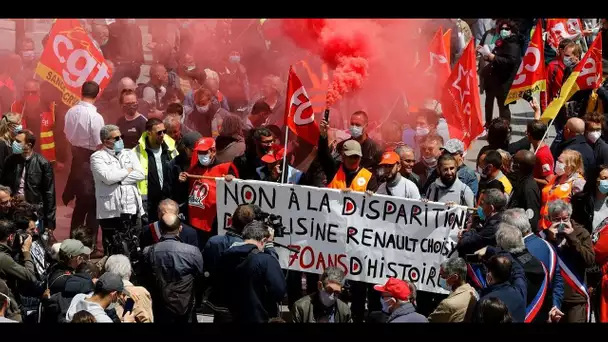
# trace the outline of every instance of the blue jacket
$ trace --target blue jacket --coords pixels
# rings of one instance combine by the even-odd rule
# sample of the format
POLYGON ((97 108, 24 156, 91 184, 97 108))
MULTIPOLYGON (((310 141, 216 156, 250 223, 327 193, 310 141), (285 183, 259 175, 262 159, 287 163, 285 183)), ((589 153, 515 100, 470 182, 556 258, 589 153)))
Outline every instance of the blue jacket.
POLYGON ((415 307, 409 302, 402 305, 392 312, 388 319, 387 323, 428 323, 428 319, 424 316, 416 312, 415 307))
MULTIPOLYGON (((160 232, 160 228, 158 226, 158 221, 143 227, 142 231, 142 235, 140 243, 141 248, 144 248, 153 244, 157 243, 160 239, 162 232, 160 232), (153 234, 153 229, 155 231, 153 234)), ((184 243, 199 248, 198 243, 198 237, 195 229, 192 227, 182 222, 182 229, 179 235, 180 240, 184 243)))
POLYGON ((236 243, 223 253, 216 273, 218 284, 220 285, 221 297, 226 306, 229 310, 234 323, 267 323, 270 318, 279 316, 278 305, 283 299, 287 290, 286 280, 278 260, 269 254, 253 251, 258 248, 252 244, 236 243))
POLYGON ((482 290, 481 297, 476 306, 475 311, 477 311, 482 300, 489 298, 497 298, 504 302, 510 313, 514 322, 524 322, 526 314, 527 283, 524 271, 521 265, 516 262, 512 262, 512 277, 510 281, 492 285, 482 290))
POLYGON ((467 166, 463 164, 458 169, 457 175, 460 181, 467 185, 472 191, 475 196, 477 196, 478 190, 478 179, 475 173, 472 169, 467 166))
MULTIPOLYGON (((202 252, 204 263, 205 276, 208 277, 213 274, 214 274, 220 261, 222 254, 231 247, 234 243, 243 242, 242 237, 237 234, 230 231, 227 231, 225 235, 217 235, 210 238, 204 248, 202 252)), ((264 253, 274 256, 278 261, 278 255, 274 247, 269 245, 264 248, 264 253)))
POLYGON ((551 294, 553 306, 559 308, 560 310, 563 299, 564 291, 564 285, 559 264, 557 261, 557 253, 550 244, 534 234, 530 234, 523 239, 528 250, 532 255, 540 260, 546 267, 548 272, 551 272, 551 265, 555 265, 554 275, 551 281, 551 294))

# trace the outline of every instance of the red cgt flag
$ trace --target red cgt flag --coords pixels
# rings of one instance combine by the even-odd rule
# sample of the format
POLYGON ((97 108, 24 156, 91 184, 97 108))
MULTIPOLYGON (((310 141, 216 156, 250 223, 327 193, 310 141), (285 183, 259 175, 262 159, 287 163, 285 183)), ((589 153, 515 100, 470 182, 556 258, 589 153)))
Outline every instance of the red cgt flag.
POLYGON ((287 123, 291 131, 308 142, 314 145, 318 144, 319 134, 319 127, 315 121, 314 112, 310 98, 294 70, 293 66, 290 66, 287 90, 285 115, 287 123))
POLYGON ((545 91, 546 85, 546 79, 544 55, 544 44, 542 38, 542 19, 539 19, 528 47, 515 77, 512 83, 510 90, 504 104, 508 104, 522 98, 526 92, 535 93, 541 91, 545 91))
POLYGON ((459 139, 463 142, 466 148, 483 132, 483 127, 481 115, 480 97, 479 97, 474 40, 471 40, 467 46, 458 62, 454 67, 450 76, 445 86, 442 99, 442 106, 443 114, 448 124, 450 137, 459 139))

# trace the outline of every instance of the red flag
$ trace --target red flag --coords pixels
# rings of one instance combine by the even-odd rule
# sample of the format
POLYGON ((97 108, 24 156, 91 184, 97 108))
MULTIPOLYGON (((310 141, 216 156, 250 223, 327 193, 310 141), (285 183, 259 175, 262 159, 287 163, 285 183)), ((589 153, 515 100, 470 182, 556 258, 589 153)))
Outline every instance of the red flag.
POLYGON ((443 35, 444 45, 444 49, 448 59, 448 64, 450 63, 451 49, 451 29, 448 29, 443 35))
POLYGON ((481 113, 480 99, 478 90, 479 88, 477 77, 475 49, 474 40, 471 40, 464 51, 454 68, 445 86, 442 101, 442 108, 443 114, 448 124, 450 137, 460 139, 464 144, 466 148, 483 132, 483 127, 481 113))
POLYGON ((577 35, 580 36, 581 30, 580 32, 581 27, 579 19, 554 18, 552 19, 547 19, 546 31, 548 34, 547 41, 552 48, 556 51, 558 51, 559 44, 563 39, 567 38, 572 39, 577 37, 577 35))
POLYGON ((443 37, 443 32, 441 27, 434 36, 429 46, 429 50, 428 61, 421 65, 426 68, 425 73, 429 78, 429 84, 434 84, 436 87, 431 96, 433 99, 441 99, 441 94, 450 75, 450 70, 449 59, 446 53, 443 37))
POLYGON ((576 80, 576 82, 579 90, 596 89, 600 87, 602 80, 603 67, 602 60, 602 32, 600 31, 583 58, 580 63, 576 66, 574 71, 581 71, 576 80))
POLYGON ((504 104, 508 104, 522 98, 525 92, 537 93, 546 89, 546 80, 544 56, 544 46, 542 38, 542 26, 541 19, 539 19, 528 47, 515 77, 512 83, 511 88, 504 104))
POLYGON ((308 142, 315 145, 318 143, 319 135, 319 127, 315 121, 313 108, 309 97, 299 78, 291 65, 289 72, 287 90, 285 114, 287 123, 291 131, 308 142))

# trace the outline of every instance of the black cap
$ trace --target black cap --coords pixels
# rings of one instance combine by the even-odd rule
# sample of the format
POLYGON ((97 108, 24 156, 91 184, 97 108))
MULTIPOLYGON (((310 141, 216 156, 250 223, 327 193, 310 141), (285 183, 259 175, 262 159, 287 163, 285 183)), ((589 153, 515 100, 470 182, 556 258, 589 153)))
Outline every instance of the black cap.
POLYGON ((112 273, 107 272, 100 276, 96 283, 96 292, 103 292, 107 293, 116 291, 120 292, 124 292, 124 285, 123 281, 121 277, 117 275, 112 273))
POLYGON ((197 141, 202 138, 202 136, 199 132, 195 131, 192 131, 187 133, 182 136, 182 138, 180 142, 185 148, 194 149, 194 145, 195 146, 197 141))

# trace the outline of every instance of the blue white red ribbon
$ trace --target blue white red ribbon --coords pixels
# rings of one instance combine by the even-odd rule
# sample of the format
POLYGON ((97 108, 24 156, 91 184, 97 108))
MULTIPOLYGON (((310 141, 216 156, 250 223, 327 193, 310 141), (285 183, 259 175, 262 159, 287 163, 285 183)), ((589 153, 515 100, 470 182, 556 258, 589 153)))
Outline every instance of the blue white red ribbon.
POLYGON ((541 265, 543 269, 544 275, 545 275, 543 281, 539 290, 532 302, 527 306, 526 311, 525 323, 529 323, 533 321, 536 317, 541 308, 546 297, 549 281, 549 273, 544 265, 541 261, 541 265))

